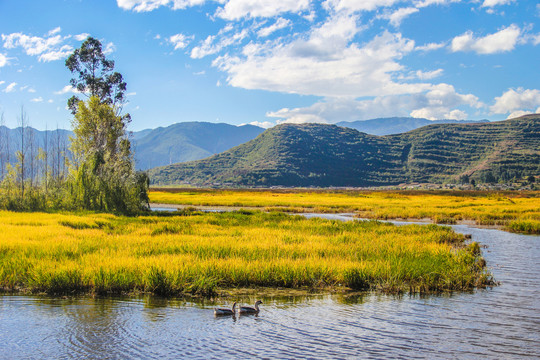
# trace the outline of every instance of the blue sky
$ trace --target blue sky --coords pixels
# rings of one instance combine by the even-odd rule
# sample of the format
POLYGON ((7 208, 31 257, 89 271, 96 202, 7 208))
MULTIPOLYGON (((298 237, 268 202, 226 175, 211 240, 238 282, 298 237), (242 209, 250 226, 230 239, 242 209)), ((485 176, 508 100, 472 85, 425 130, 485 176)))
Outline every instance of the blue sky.
POLYGON ((540 5, 535 0, 415 0, 411 1, 385 0, 215 0, 0 0, 0 110, 8 127, 15 127, 23 105, 31 125, 39 129, 70 128, 71 115, 66 109, 66 101, 72 94, 69 82, 71 75, 64 64, 65 59, 89 35, 98 39, 127 82, 129 103, 123 108, 132 115, 131 131, 189 121, 224 122, 237 125, 251 123, 267 127, 284 122, 337 122, 396 116, 435 118, 500 120, 528 113, 540 112, 540 5))

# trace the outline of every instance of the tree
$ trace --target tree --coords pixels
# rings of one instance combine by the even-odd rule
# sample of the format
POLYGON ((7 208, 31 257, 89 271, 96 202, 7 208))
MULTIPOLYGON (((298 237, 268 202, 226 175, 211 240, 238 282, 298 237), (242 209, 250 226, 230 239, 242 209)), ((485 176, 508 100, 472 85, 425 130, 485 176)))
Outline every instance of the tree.
POLYGON ((74 114, 72 124, 74 136, 71 138, 73 186, 77 205, 87 209, 116 212, 126 214, 138 212, 147 200, 147 181, 135 174, 131 146, 128 136, 127 127, 130 120, 129 114, 121 115, 121 108, 126 84, 119 73, 112 73, 114 62, 105 58, 99 40, 89 37, 66 61, 66 65, 71 72, 78 74, 78 78, 71 79, 71 84, 81 92, 90 96, 86 102, 73 97, 67 101, 74 114))
MULTIPOLYGON (((121 74, 117 72, 113 72, 115 63, 111 60, 107 60, 103 53, 100 41, 92 37, 88 37, 82 44, 80 48, 75 50, 67 59, 65 64, 72 74, 76 74, 78 77, 70 79, 70 84, 80 93, 90 97, 96 96, 103 103, 113 106, 120 112, 121 106, 125 100, 124 95, 127 86, 121 74)), ((75 95, 68 100, 68 106, 74 115, 78 109, 78 102, 81 100, 75 95)))

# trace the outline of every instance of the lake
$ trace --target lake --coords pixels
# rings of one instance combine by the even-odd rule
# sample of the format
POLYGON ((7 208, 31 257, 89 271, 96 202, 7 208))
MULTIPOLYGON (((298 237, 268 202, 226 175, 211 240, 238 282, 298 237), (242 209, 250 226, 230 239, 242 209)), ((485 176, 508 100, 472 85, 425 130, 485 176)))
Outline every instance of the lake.
MULTIPOLYGON (((487 246, 483 251, 486 260, 500 286, 468 293, 456 293, 437 296, 393 296, 369 293, 346 296, 342 294, 264 297, 259 316, 213 317, 213 303, 149 297, 133 298, 58 298, 4 295, 0 297, 0 359, 62 359, 81 358, 104 359, 186 359, 276 358, 295 359, 324 358, 394 358, 401 359, 424 358, 463 359, 540 358, 540 236, 520 235, 492 229, 473 228, 463 225, 454 225, 456 231, 472 235, 473 240, 487 246)), ((252 304, 256 297, 245 297, 237 300, 252 304)))

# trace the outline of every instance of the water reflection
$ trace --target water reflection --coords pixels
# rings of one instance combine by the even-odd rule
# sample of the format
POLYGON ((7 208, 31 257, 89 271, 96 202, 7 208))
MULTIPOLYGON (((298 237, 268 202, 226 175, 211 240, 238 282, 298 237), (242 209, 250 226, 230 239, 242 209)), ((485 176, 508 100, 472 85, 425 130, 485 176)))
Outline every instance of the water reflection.
POLYGON ((293 295, 276 292, 262 298, 261 312, 256 316, 213 317, 213 308, 238 302, 251 305, 262 296, 258 294, 242 294, 226 299, 197 302, 192 299, 168 299, 153 297, 129 298, 49 298, 0 295, 0 359, 85 358, 113 359, 244 358, 381 358, 540 358, 540 352, 540 237, 511 234, 495 230, 471 228, 456 224, 455 231, 472 234, 473 240, 489 246, 484 251, 488 264, 501 285, 492 289, 432 296, 409 295, 393 296, 369 293, 293 295))

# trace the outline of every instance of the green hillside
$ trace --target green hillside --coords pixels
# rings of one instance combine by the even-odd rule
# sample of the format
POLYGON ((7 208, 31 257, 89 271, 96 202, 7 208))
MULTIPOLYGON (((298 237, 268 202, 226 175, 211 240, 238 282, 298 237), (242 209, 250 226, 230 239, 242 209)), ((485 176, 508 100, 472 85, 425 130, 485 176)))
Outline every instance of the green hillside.
POLYGON ((153 184, 183 184, 208 185, 213 184, 247 186, 375 186, 417 182, 429 182, 438 183, 470 178, 485 182, 511 179, 540 173, 540 115, 532 115, 506 121, 476 124, 434 124, 402 134, 383 136, 370 135, 351 129, 333 125, 313 124, 285 124, 269 129, 253 140, 224 152, 202 160, 176 164, 153 169, 150 173, 153 184))

